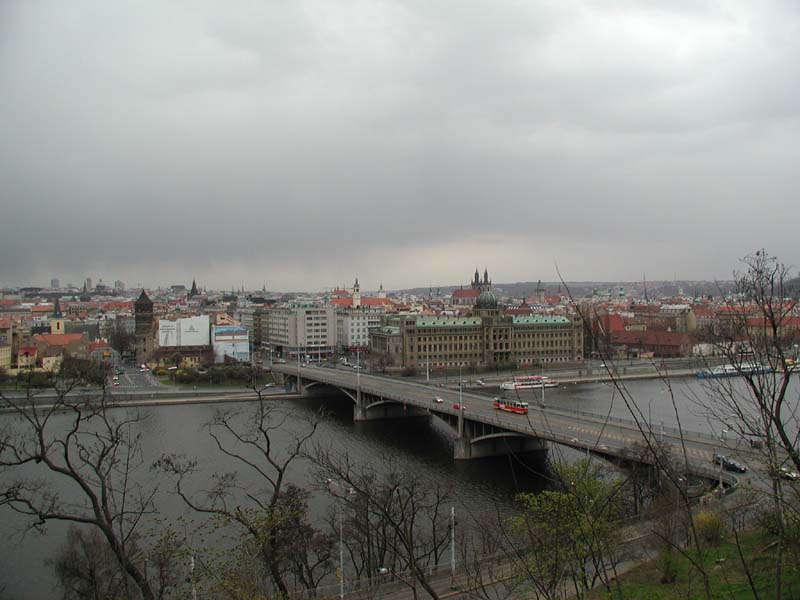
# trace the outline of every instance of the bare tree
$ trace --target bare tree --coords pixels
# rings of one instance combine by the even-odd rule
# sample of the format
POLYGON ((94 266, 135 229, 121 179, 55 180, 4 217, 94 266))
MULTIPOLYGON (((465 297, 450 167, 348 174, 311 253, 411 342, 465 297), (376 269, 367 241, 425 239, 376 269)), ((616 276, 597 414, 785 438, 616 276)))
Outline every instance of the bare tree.
POLYGON ((348 509, 348 551, 356 572, 372 578, 380 568, 390 572, 409 587, 416 599, 418 585, 432 598, 439 597, 430 580, 430 574, 443 559, 450 539, 449 505, 451 501, 449 489, 437 481, 429 481, 416 474, 405 471, 389 462, 377 464, 355 463, 349 456, 318 447, 314 457, 321 479, 336 484, 328 486, 329 491, 348 509))
POLYGON ((716 327, 708 333, 706 339, 738 377, 732 378, 715 378, 713 370, 708 372, 706 391, 710 401, 703 402, 710 420, 719 424, 730 433, 734 443, 743 444, 752 461, 763 466, 771 480, 770 502, 774 519, 777 548, 775 563, 775 595, 782 598, 784 550, 788 542, 789 524, 797 513, 797 493, 782 482, 782 469, 800 471, 800 423, 797 398, 789 395, 800 334, 800 307, 798 303, 796 281, 792 281, 790 268, 762 250, 743 258, 744 270, 734 274, 735 291, 728 299, 716 327))
POLYGON ((255 477, 256 484, 241 484, 239 475, 234 471, 213 474, 211 487, 204 488, 194 478, 203 473, 197 462, 178 455, 164 455, 153 465, 173 477, 175 491, 192 510, 237 526, 242 531, 244 555, 252 551, 266 574, 266 581, 254 576, 253 583, 259 593, 275 593, 286 597, 290 592, 290 579, 294 576, 298 584, 312 590, 330 569, 325 540, 308 524, 306 496, 303 491, 288 485, 286 480, 290 467, 302 456, 305 445, 314 434, 318 425, 316 417, 308 420, 288 444, 276 445, 275 437, 279 432, 288 433, 288 414, 270 405, 257 389, 258 399, 250 409, 219 410, 207 425, 209 433, 219 452, 255 477))
POLYGON ((139 424, 143 418, 137 413, 119 409, 105 389, 106 376, 102 369, 91 364, 89 371, 81 371, 79 363, 65 362, 65 367, 55 380, 53 396, 40 396, 30 386, 23 397, 0 393, 0 407, 14 416, 5 419, 0 438, 0 503, 28 518, 32 528, 40 528, 52 521, 63 521, 91 526, 102 538, 124 574, 122 584, 130 595, 135 589, 142 598, 153 599, 155 595, 143 569, 142 556, 135 542, 136 533, 145 518, 157 511, 153 501, 156 488, 140 484, 136 477, 142 464, 139 424), (88 379, 103 386, 97 394, 72 394, 73 390, 88 379))

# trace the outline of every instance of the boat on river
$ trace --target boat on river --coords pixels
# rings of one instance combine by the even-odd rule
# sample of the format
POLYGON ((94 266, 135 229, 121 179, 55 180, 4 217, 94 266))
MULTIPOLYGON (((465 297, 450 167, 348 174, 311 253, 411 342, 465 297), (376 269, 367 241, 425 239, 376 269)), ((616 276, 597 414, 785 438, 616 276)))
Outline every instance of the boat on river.
POLYGON ((502 383, 500 387, 504 390, 520 390, 531 389, 552 388, 560 386, 558 381, 545 376, 535 375, 529 375, 527 376, 515 376, 512 381, 502 383))
POLYGON ((720 378, 771 373, 773 370, 770 366, 753 363, 743 363, 739 365, 725 364, 696 372, 696 377, 701 379, 714 378, 720 378))

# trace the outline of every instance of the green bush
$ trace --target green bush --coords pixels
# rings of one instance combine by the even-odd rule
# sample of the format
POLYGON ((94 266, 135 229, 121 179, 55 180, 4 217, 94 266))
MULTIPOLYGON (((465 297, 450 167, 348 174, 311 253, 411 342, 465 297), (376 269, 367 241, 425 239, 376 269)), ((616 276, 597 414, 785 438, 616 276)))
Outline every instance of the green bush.
POLYGON ((707 544, 719 544, 723 539, 725 532, 725 525, 720 515, 714 512, 705 511, 698 514, 694 519, 694 523, 696 534, 700 541, 707 544))
POLYGON ((674 583, 677 577, 677 560, 671 548, 663 548, 659 554, 658 563, 661 576, 660 582, 663 584, 670 584, 674 583))
POLYGON ((194 369, 188 368, 186 369, 180 369, 175 372, 175 382, 183 384, 189 384, 194 383, 198 381, 199 377, 198 373, 194 369))

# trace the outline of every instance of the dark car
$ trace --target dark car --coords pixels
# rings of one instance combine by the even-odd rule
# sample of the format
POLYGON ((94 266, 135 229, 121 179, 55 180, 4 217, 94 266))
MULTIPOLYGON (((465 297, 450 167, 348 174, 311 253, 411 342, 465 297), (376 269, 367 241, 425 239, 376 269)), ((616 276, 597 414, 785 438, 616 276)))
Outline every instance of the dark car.
POLYGON ((747 468, 743 465, 732 459, 731 459, 724 455, 719 454, 715 454, 713 458, 714 465, 715 464, 721 465, 724 470, 734 472, 743 473, 747 471, 747 468))

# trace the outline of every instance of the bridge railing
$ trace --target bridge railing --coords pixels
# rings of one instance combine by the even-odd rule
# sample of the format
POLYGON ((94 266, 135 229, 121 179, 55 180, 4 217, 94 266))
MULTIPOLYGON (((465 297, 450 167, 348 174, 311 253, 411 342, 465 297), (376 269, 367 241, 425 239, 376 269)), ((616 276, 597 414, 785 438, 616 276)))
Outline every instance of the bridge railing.
POLYGON ((547 410, 553 412, 571 414, 596 419, 602 421, 608 421, 621 424, 635 428, 641 427, 645 432, 649 431, 655 434, 662 430, 666 433, 676 437, 697 438, 702 438, 711 441, 720 442, 720 440, 716 435, 666 425, 654 427, 652 423, 648 425, 647 421, 641 421, 637 424, 634 420, 616 416, 564 407, 548 407, 547 410))
MULTIPOLYGON (((715 435, 667 425, 652 426, 643 421, 637 422, 632 419, 572 408, 548 406, 546 412, 579 416, 597 420, 601 422, 607 421, 635 429, 642 428, 646 433, 649 429, 651 433, 656 434, 663 430, 665 434, 675 437, 699 440, 704 440, 714 443, 719 443, 720 439, 715 435)), ((369 376, 362 376, 360 388, 361 392, 401 402, 407 401, 418 406, 422 405, 409 399, 394 398, 394 395, 375 385, 369 376)), ((323 383, 337 384, 337 376, 329 376, 325 369, 315 369, 313 378, 323 383)), ((483 415, 480 420, 488 424, 492 424, 502 427, 510 427, 517 430, 516 423, 504 420, 487 418, 483 415)), ((430 389, 436 387, 413 381, 403 381, 405 385, 419 389, 430 389)), ((449 407, 437 407, 437 412, 449 412, 456 415, 458 411, 448 410, 449 407)), ((556 436, 550 436, 554 439, 560 437, 571 442, 571 436, 556 436)), ((340 374, 342 372, 334 371, 334 373, 340 374)))

